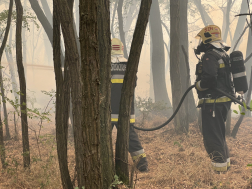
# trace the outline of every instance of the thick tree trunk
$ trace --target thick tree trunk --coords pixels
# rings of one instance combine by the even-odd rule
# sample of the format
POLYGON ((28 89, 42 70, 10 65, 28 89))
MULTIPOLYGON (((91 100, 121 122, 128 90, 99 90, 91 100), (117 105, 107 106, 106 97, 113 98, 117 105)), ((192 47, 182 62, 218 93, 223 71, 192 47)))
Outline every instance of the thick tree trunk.
MULTIPOLYGON (((7 25, 5 31, 4 37, 0 48, 0 65, 1 67, 1 62, 3 53, 6 45, 10 29, 11 24, 11 20, 13 4, 13 0, 11 0, 9 6, 9 11, 7 21, 7 25)), ((6 128, 6 138, 7 140, 10 139, 10 135, 8 121, 8 116, 6 106, 6 102, 4 92, 3 81, 2 72, 2 68, 0 68, 0 78, 1 92, 3 105, 4 113, 4 121, 6 128)), ((1 126, 2 128, 2 125, 1 126)))
MULTIPOLYGON (((150 23, 149 21, 151 31, 152 49, 152 64, 151 68, 152 68, 154 90, 155 102, 161 102, 166 103, 167 107, 171 107, 171 104, 169 100, 166 86, 165 71, 165 59, 163 37, 163 32, 162 30, 160 13, 159 4, 158 0, 154 1, 153 1, 150 12, 150 23)), ((169 108, 168 113, 170 115, 172 114, 172 110, 170 109, 169 108)))
POLYGON ((129 133, 129 131, 131 103, 133 99, 133 96, 136 79, 136 76, 139 63, 140 55, 144 39, 145 32, 148 21, 152 0, 142 0, 138 17, 132 42, 129 58, 127 65, 126 71, 122 88, 122 93, 119 112, 118 128, 116 146, 116 173, 123 182, 124 184, 128 185, 129 183, 128 158, 129 133))
POLYGON ((67 153, 67 138, 68 122, 69 112, 69 107, 68 109, 70 97, 69 78, 69 70, 67 69, 68 63, 66 58, 64 73, 64 79, 61 67, 60 52, 60 22, 58 10, 54 0, 53 13, 53 47, 54 67, 56 82, 56 113, 55 117, 56 125, 56 132, 57 150, 59 166, 61 175, 61 179, 62 185, 64 189, 72 189, 73 187, 70 176, 68 168, 67 153))
POLYGON ((23 8, 20 0, 15 0, 16 6, 17 17, 16 28, 16 56, 18 72, 19 76, 20 90, 20 105, 21 117, 22 133, 23 153, 23 159, 24 167, 29 167, 30 165, 30 158, 29 143, 28 126, 27 115, 26 90, 26 82, 22 57, 22 26, 23 8))
POLYGON ((55 0, 56 6, 58 6, 61 20, 62 31, 64 39, 65 48, 69 53, 66 54, 66 58, 69 63, 67 69, 69 69, 70 79, 71 93, 73 109, 73 123, 74 133, 75 153, 76 165, 78 185, 80 187, 85 186, 84 179, 85 179, 83 175, 85 175, 83 171, 84 167, 83 163, 84 157, 83 145, 84 145, 83 139, 82 126, 81 127, 82 119, 82 113, 81 109, 82 105, 81 95, 82 93, 81 88, 82 90, 82 85, 80 71, 80 65, 78 51, 73 27, 73 23, 72 14, 70 9, 66 0, 55 0))
MULTIPOLYGON (((188 27, 187 10, 188 0, 183 0, 181 1, 180 2, 180 39, 180 43, 184 48, 184 53, 182 48, 181 47, 179 51, 180 55, 179 58, 180 74, 182 85, 182 93, 184 93, 191 84, 189 59, 188 54, 189 56, 188 49, 188 27)), ((181 106, 185 106, 186 110, 187 120, 191 123, 197 120, 197 111, 192 91, 190 91, 185 100, 189 103, 181 106)))
POLYGON ((125 0, 119 0, 117 10, 118 16, 118 20, 119 28, 120 38, 124 46, 124 51, 123 49, 124 55, 124 57, 128 59, 127 47, 126 45, 125 34, 124 30, 123 17, 122 13, 123 11, 122 9, 123 5, 123 1, 125 0))
MULTIPOLYGON (((98 19, 97 14, 99 9, 98 7, 99 3, 98 0, 87 0, 85 1, 80 1, 80 33, 81 53, 82 67, 81 69, 83 85, 82 98, 83 106, 82 110, 83 114, 83 124, 82 122, 84 144, 83 142, 84 150, 84 170, 85 188, 99 189, 102 188, 101 160, 100 157, 100 108, 100 100, 104 100, 100 96, 100 66, 99 53, 98 30, 98 19)), ((108 71, 108 67, 105 69, 108 71)), ((108 97, 104 98, 108 100, 108 97)), ((107 119, 108 117, 107 113, 106 115, 107 119)), ((109 53, 107 56, 111 55, 109 53)))
MULTIPOLYGON (((180 31, 180 19, 179 21, 180 13, 180 1, 175 0, 171 0, 170 3, 170 25, 171 31, 170 29, 171 38, 170 36, 171 41, 170 62, 170 74, 172 90, 172 99, 174 112, 178 105, 183 93, 182 89, 181 72, 179 64, 179 53, 181 48, 180 43, 180 35, 178 31, 180 31)), ((180 109, 175 117, 174 123, 176 132, 179 133, 183 132, 187 132, 188 124, 187 120, 185 119, 186 115, 186 111, 185 106, 181 106, 181 108, 180 109)))
POLYGON ((101 153, 102 173, 103 189, 108 189, 113 181, 114 177, 114 167, 113 154, 112 143, 111 120, 110 106, 111 94, 111 54, 110 25, 110 17, 109 0, 98 0, 98 32, 99 49, 100 69, 100 83, 101 81, 100 88, 100 121, 101 139, 100 137, 101 145, 101 153))

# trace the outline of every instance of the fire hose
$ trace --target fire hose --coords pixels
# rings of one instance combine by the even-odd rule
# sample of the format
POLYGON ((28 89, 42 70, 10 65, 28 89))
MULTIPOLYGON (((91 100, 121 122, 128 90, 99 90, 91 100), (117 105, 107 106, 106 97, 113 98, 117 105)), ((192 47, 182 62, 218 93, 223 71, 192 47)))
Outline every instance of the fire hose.
MULTIPOLYGON (((168 124, 175 116, 179 110, 185 98, 189 91, 193 89, 196 86, 194 85, 191 86, 186 90, 181 99, 176 109, 173 113, 172 115, 167 121, 160 125, 156 127, 152 128, 142 128, 134 126, 133 127, 138 130, 145 131, 154 131, 162 128, 168 124)), ((247 105, 246 105, 238 99, 233 96, 232 95, 225 92, 217 88, 215 88, 215 90, 221 93, 231 99, 232 102, 237 103, 244 107, 246 106, 247 109, 252 111, 252 109, 247 105)))

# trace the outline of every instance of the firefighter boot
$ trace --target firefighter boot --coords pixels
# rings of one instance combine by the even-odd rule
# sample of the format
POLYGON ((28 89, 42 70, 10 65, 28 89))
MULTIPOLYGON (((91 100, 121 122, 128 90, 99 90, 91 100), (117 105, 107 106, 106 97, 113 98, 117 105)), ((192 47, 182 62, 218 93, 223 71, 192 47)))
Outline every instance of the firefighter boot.
POLYGON ((149 171, 148 167, 148 163, 146 157, 142 157, 139 161, 136 167, 140 172, 148 172, 149 171))

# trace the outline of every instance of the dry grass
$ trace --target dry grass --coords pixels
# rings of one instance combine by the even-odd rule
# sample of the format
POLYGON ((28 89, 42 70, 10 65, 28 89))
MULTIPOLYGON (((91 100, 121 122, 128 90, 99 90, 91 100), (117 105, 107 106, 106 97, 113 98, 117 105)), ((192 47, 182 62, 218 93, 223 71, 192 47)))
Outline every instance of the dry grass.
MULTIPOLYGON (((245 118, 241 126, 236 139, 229 137, 227 139, 231 155, 231 169, 225 174, 216 175, 211 169, 210 161, 204 148, 201 135, 198 128, 194 124, 190 125, 190 131, 188 135, 175 135, 173 128, 172 123, 162 129, 152 132, 146 132, 138 131, 139 135, 147 155, 150 171, 147 173, 137 173, 135 176, 135 189, 174 188, 178 189, 187 188, 200 188, 205 189, 209 188, 213 189, 226 188, 240 189, 241 188, 247 189, 252 188, 252 168, 247 166, 248 163, 252 163, 252 118, 245 118)), ((22 144, 21 140, 17 141, 11 140, 5 142, 7 161, 9 165, 6 170, 1 170, 0 185, 0 189, 14 188, 21 189, 32 189, 36 188, 57 189, 61 188, 60 176, 57 159, 54 124, 46 124, 42 129, 39 146, 40 146, 41 159, 40 161, 38 147, 34 133, 30 131, 30 136, 31 166, 29 170, 24 170, 22 166, 22 144)), ((69 140, 69 167, 71 176, 73 179, 74 171, 74 160, 73 141, 69 140)), ((150 120, 145 123, 145 127, 151 127, 163 122, 166 118, 157 118, 150 120)), ((113 130, 113 145, 115 142, 116 130, 113 130)), ((36 123, 31 123, 35 129, 39 129, 36 123)), ((232 120, 233 126, 237 120, 232 120)), ((129 160, 130 164, 133 164, 130 158, 129 160)))

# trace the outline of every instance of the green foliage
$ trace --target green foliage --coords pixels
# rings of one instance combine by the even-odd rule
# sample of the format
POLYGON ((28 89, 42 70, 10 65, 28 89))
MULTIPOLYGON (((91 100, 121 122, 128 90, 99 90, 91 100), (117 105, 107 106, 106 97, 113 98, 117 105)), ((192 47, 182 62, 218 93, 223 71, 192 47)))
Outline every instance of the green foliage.
POLYGON ((116 175, 114 175, 114 179, 113 184, 112 182, 109 188, 110 189, 112 189, 112 187, 115 187, 124 183, 118 179, 120 178, 116 175))

